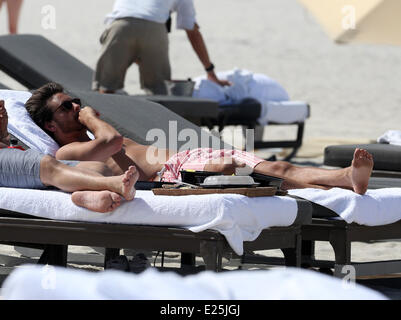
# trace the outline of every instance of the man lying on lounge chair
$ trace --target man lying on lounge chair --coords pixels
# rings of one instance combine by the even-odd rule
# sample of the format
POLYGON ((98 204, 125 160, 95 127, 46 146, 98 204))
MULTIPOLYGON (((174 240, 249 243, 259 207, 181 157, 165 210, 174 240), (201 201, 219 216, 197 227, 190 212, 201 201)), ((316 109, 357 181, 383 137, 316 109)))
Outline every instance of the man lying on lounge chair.
POLYGON ((123 197, 127 200, 132 200, 135 195, 135 189, 134 187, 139 175, 134 166, 129 166, 125 172, 118 176, 105 176, 111 174, 110 170, 103 162, 87 161, 83 162, 73 161, 59 161, 50 156, 42 154, 34 150, 23 151, 16 148, 9 147, 10 137, 7 130, 8 118, 6 110, 4 106, 4 101, 0 99, 0 187, 10 187, 44 189, 48 186, 53 186, 68 192, 72 192, 72 201, 77 205, 93 211, 102 212, 108 212, 113 210, 119 206, 123 197))
POLYGON ((353 190, 359 194, 365 194, 373 166, 373 158, 367 151, 360 149, 355 149, 352 165, 343 169, 329 170, 310 167, 298 167, 283 161, 269 162, 257 157, 250 153, 237 150, 214 150, 207 148, 200 148, 177 153, 167 149, 163 149, 139 144, 132 140, 123 137, 110 125, 99 118, 99 113, 91 107, 87 106, 81 109, 81 103, 79 99, 71 97, 64 92, 63 87, 55 83, 49 83, 36 90, 25 105, 35 123, 56 140, 61 147, 56 154, 57 159, 91 160, 102 161, 110 167, 114 174, 121 174, 133 164, 138 168, 140 180, 155 180, 160 178, 166 181, 172 181, 179 178, 180 170, 190 169, 220 172, 227 174, 233 174, 238 167, 249 166, 257 173, 285 178, 281 188, 286 190, 297 188, 319 188, 328 189, 332 187, 339 187, 353 190), (87 133, 87 129, 94 134, 95 139, 91 140, 87 133), (155 163, 154 158, 167 160, 155 163), (149 155, 156 157, 150 159, 149 155))

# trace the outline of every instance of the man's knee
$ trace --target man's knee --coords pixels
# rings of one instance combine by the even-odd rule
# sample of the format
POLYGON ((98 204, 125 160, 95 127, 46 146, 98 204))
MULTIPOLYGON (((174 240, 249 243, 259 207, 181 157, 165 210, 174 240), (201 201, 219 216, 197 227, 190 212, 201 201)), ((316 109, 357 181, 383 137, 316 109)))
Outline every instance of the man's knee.
MULTIPOLYGON (((266 161, 264 167, 263 165, 262 171, 266 170, 269 173, 273 175, 284 176, 288 173, 288 171, 294 166, 288 162, 282 161, 276 161, 270 162, 266 161)), ((257 170, 255 171, 259 171, 261 170, 257 170)), ((254 168, 257 169, 257 168, 258 167, 254 168)))
POLYGON ((112 172, 112 171, 105 163, 98 161, 86 161, 84 162, 80 162, 77 166, 78 168, 90 170, 100 174, 104 176, 109 176, 113 175, 112 172))
POLYGON ((59 163, 56 159, 48 155, 44 155, 46 156, 43 156, 40 162, 40 179, 44 185, 51 185, 52 178, 54 177, 55 171, 56 170, 59 163))
POLYGON ((55 168, 58 162, 56 159, 48 155, 44 155, 41 160, 40 162, 40 166, 41 170, 44 169, 49 170, 55 168))

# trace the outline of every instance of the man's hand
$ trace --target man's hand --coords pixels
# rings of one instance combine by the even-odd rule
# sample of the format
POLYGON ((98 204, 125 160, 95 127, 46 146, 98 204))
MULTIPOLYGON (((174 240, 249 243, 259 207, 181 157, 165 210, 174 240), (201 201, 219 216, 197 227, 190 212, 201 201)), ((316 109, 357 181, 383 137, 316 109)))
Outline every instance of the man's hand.
MULTIPOLYGON (((195 23, 193 30, 186 30, 187 35, 192 47, 197 55, 202 64, 204 68, 208 68, 211 64, 207 49, 202 35, 199 30, 199 26, 195 23)), ((224 86, 231 85, 231 83, 225 80, 219 80, 213 70, 210 70, 207 74, 207 79, 214 82, 219 85, 224 86)))
POLYGON ((78 119, 83 125, 88 126, 88 121, 90 121, 90 119, 97 118, 99 118, 100 114, 100 113, 91 107, 90 106, 86 106, 80 110, 78 119))
POLYGON ((8 119, 6 110, 4 106, 4 100, 0 100, 0 138, 8 134, 7 131, 8 119))
POLYGON ((225 158, 215 159, 210 160, 205 164, 204 171, 216 172, 220 172, 224 175, 231 175, 236 173, 236 169, 239 168, 243 168, 247 165, 246 164, 238 161, 231 157, 229 156, 225 158))
POLYGON ((216 83, 221 86, 230 86, 231 84, 230 82, 226 80, 222 80, 218 79, 215 73, 215 72, 211 71, 213 72, 208 72, 207 75, 208 80, 209 80, 216 83))
POLYGON ((9 134, 7 129, 8 123, 8 117, 7 112, 4 106, 4 100, 0 100, 0 147, 8 146, 9 144, 9 134))

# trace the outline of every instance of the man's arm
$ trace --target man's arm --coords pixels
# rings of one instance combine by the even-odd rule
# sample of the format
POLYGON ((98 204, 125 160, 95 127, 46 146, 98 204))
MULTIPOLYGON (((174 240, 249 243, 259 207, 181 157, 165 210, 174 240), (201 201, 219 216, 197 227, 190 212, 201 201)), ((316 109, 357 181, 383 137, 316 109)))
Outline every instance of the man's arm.
POLYGON ((10 143, 9 135, 6 137, 1 137, 0 140, 0 150, 1 148, 5 148, 9 147, 10 143))
POLYGON ((80 112, 79 117, 79 121, 91 131, 95 137, 95 139, 81 142, 73 142, 65 145, 58 150, 56 154, 56 159, 83 160, 104 161, 110 157, 122 151, 123 141, 123 137, 109 124, 99 118, 99 114, 91 107, 85 107, 80 112))
POLYGON ((7 129, 8 123, 8 117, 7 112, 4 105, 4 100, 0 100, 0 148, 4 148, 9 146, 10 144, 10 136, 7 129))
MULTIPOLYGON (((187 35, 192 47, 203 65, 205 69, 209 68, 212 64, 210 60, 205 42, 201 33, 199 30, 199 26, 195 23, 194 29, 190 30, 186 30, 187 35)), ((222 86, 229 85, 231 84, 227 81, 218 79, 213 69, 207 72, 207 76, 209 80, 214 82, 222 86)))

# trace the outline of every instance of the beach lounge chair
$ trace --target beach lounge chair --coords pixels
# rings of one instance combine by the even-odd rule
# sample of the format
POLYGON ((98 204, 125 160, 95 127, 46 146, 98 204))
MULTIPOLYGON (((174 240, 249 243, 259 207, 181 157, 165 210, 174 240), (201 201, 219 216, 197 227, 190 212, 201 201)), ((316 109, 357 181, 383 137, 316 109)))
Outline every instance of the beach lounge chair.
MULTIPOLYGON (((157 221, 150 225, 118 224, 118 221, 103 223, 96 221, 76 221, 60 221, 51 216, 39 216, 49 208, 49 202, 43 204, 43 208, 34 217, 30 211, 25 212, 7 207, 12 201, 6 201, 6 190, 0 190, 5 204, 2 208, 0 220, 0 243, 15 243, 46 244, 48 249, 41 261, 61 265, 65 265, 67 245, 82 245, 112 248, 123 248, 144 249, 164 251, 175 251, 194 254, 199 254, 204 258, 206 269, 220 271, 223 253, 235 253, 227 241, 227 236, 213 230, 194 232, 187 229, 165 225, 157 225, 157 221), (20 213, 31 214, 29 217, 20 213)), ((163 107, 155 103, 133 97, 120 95, 103 95, 91 92, 73 92, 86 103, 95 106, 102 116, 117 126, 120 132, 141 143, 150 143, 146 138, 149 129, 156 128, 161 129, 168 135, 171 120, 177 124, 177 131, 190 128, 200 136, 205 133, 209 139, 207 143, 217 139, 218 144, 210 145, 219 147, 223 144, 220 140, 203 131, 198 127, 163 107)), ((285 226, 276 226, 262 231, 260 235, 251 241, 244 241, 244 250, 253 250, 282 249, 285 254, 288 265, 300 266, 300 226, 311 221, 310 203, 303 200, 296 200, 294 221, 285 226)), ((116 250, 109 250, 106 260, 116 254, 116 250)), ((269 208, 267 203, 263 209, 263 217, 268 216, 265 208, 269 208)), ((15 198, 17 190, 13 190, 10 196, 15 198)), ((58 214, 59 210, 54 210, 48 214, 58 214)), ((179 141, 179 147, 186 141, 179 141)), ((37 195, 32 195, 33 199, 37 199, 37 195)), ((29 192, 24 192, 26 198, 29 192)), ((57 191, 57 197, 62 194, 57 191)), ((12 112, 8 111, 11 118, 12 112)), ((24 143, 24 138, 19 137, 24 143)), ((52 192, 34 190, 40 192, 52 192)))
MULTIPOLYGON (((327 208, 313 204, 313 225, 303 226, 302 231, 303 239, 307 241, 304 251, 304 257, 308 263, 319 265, 313 258, 313 241, 330 241, 335 249, 336 260, 322 265, 335 267, 338 276, 343 266, 350 263, 351 241, 377 240, 401 238, 399 222, 391 223, 373 227, 360 225, 355 223, 349 223, 339 220, 332 220, 339 216, 327 208)), ((188 127, 197 130, 201 129, 155 104, 149 102, 139 101, 133 105, 132 100, 136 98, 125 96, 101 95, 94 93, 83 92, 85 93, 76 93, 85 101, 93 105, 99 106, 102 114, 113 118, 114 122, 127 125, 133 132, 127 134, 133 134, 132 138, 145 143, 145 135, 148 129, 153 126, 154 121, 158 122, 156 126, 168 131, 168 120, 176 120, 182 128, 188 127), (157 119, 142 110, 148 110, 152 108, 152 114, 158 115, 157 119), (126 117, 126 112, 132 112, 136 116, 126 117), (123 111, 128 104, 133 111, 123 111), (121 119, 115 117, 120 114, 121 119)), ((385 263, 376 263, 368 265, 354 265, 364 272, 364 268, 370 268, 370 272, 378 274, 401 270, 397 260, 385 263)), ((293 241, 295 234, 284 237, 280 235, 276 236, 281 241, 293 241)), ((192 250, 199 252, 200 239, 196 244, 192 250)), ((183 230, 190 237, 197 237, 197 234, 183 230)), ((24 238, 11 238, 15 241, 29 241, 24 238)), ((252 242, 250 248, 256 249, 256 242, 252 242)), ((148 246, 141 242, 138 246, 142 248, 148 246)), ((124 246, 133 245, 125 242, 124 246)), ((100 243, 93 243, 90 245, 100 245, 100 243)), ((279 227, 278 234, 283 230, 279 227)), ((14 220, 8 222, 15 224, 14 220)), ((33 236, 30 241, 35 241, 33 236)), ((55 221, 56 225, 61 222, 55 221)), ((22 231, 21 237, 25 235, 22 231)), ((214 233, 213 240, 217 233, 214 233)), ((298 209, 298 214, 302 213, 298 209)), ((72 226, 69 222, 64 222, 72 226)), ((291 228, 291 233, 295 230, 291 228)), ((270 230, 266 230, 267 235, 270 230)), ((210 268, 214 268, 212 263, 210 268)), ((13 236, 14 232, 9 235, 13 236)))
MULTIPOLYGON (((387 224, 372 226, 363 225, 355 223, 349 223, 339 218, 338 214, 327 208, 312 202, 313 212, 312 224, 302 227, 303 246, 302 253, 304 265, 326 268, 333 268, 336 276, 342 277, 350 270, 342 268, 349 265, 354 266, 357 276, 366 276, 397 273, 401 273, 401 260, 379 261, 356 263, 351 262, 351 252, 352 242, 363 241, 381 241, 401 238, 401 220, 387 224), (328 241, 334 250, 335 257, 334 261, 327 261, 315 260, 315 241, 328 241)), ((324 165, 338 167, 349 167, 355 148, 364 148, 374 155, 374 170, 369 182, 369 189, 394 188, 401 188, 401 147, 393 145, 377 143, 373 144, 347 145, 336 145, 326 147, 324 153, 324 165)), ((384 215, 385 211, 380 213, 384 215)))
POLYGON ((302 237, 303 241, 302 252, 303 266, 309 266, 334 269, 334 276, 342 277, 351 271, 347 266, 353 266, 357 277, 401 273, 401 256, 388 261, 376 261, 354 262, 351 258, 352 242, 379 241, 397 239, 401 239, 401 215, 400 211, 401 189, 399 188, 369 190, 364 197, 354 194, 350 191, 336 188, 329 190, 316 190, 309 194, 309 190, 293 190, 289 193, 311 201, 313 210, 312 224, 302 226, 302 237), (315 255, 315 241, 326 241, 333 247, 335 259, 332 261, 316 260, 315 255))
POLYGON ((365 226, 354 223, 350 224, 342 220, 333 219, 327 208, 318 208, 314 207, 313 212, 314 216, 318 211, 323 218, 313 218, 312 224, 302 228, 302 237, 303 241, 302 250, 302 262, 304 266, 319 267, 325 269, 334 269, 334 275, 338 277, 343 277, 351 272, 348 266, 354 267, 355 275, 359 277, 366 276, 374 276, 401 273, 401 256, 392 260, 382 261, 354 262, 351 258, 353 242, 359 242, 382 241, 396 239, 401 239, 401 220, 395 223, 379 226, 365 226), (333 249, 335 257, 334 261, 317 260, 315 257, 315 241, 324 241, 329 242, 333 249), (329 217, 325 218, 326 213, 329 217))
POLYGON ((345 167, 350 165, 350 159, 352 159, 352 155, 355 148, 361 148, 365 149, 373 155, 374 161, 374 166, 373 177, 386 177, 401 178, 401 146, 381 143, 370 143, 372 144, 348 145, 337 145, 327 146, 324 151, 324 164, 328 166, 339 167, 345 167))
MULTIPOLYGON (((271 104, 270 106, 272 113, 281 115, 278 118, 277 115, 273 121, 269 121, 268 125, 281 125, 296 126, 296 134, 294 140, 264 141, 262 137, 255 136, 254 147, 256 149, 283 148, 289 148, 293 150, 282 160, 289 161, 295 156, 302 145, 305 122, 306 118, 310 117, 310 105, 294 105, 285 107, 279 104, 271 104), (285 119, 286 113, 292 120, 285 119), (293 119, 294 111, 296 115, 293 119), (302 110, 299 112, 300 107, 302 110)), ((257 129, 259 125, 257 120, 260 116, 262 107, 260 102, 254 99, 245 99, 239 103, 219 106, 219 113, 217 117, 203 117, 199 125, 207 127, 211 129, 217 126, 220 133, 226 126, 241 126, 245 129, 257 129)))
MULTIPOLYGON (((306 224, 302 226, 302 239, 309 242, 304 242, 304 259, 313 265, 328 266, 333 267, 337 276, 343 275, 343 266, 352 264, 355 268, 357 275, 376 275, 401 272, 401 260, 384 261, 369 263, 352 263, 351 258, 351 243, 355 241, 370 241, 396 239, 401 239, 401 221, 374 226, 370 226, 353 223, 348 223, 343 220, 338 220, 339 215, 333 211, 325 207, 312 203, 313 211, 312 213, 313 217, 312 224, 306 224), (315 241, 329 241, 333 247, 335 254, 335 260, 331 262, 316 262, 313 257, 311 247, 315 241), (307 247, 311 253, 307 259, 307 247)), ((81 95, 87 99, 94 99, 89 101, 95 105, 103 103, 109 106, 113 101, 103 101, 104 97, 96 94, 85 93, 81 95)), ((128 97, 121 97, 121 99, 131 99, 128 97)), ((268 261, 263 258, 258 261, 268 261)), ((247 257, 248 261, 251 261, 251 257, 247 257)), ((253 261, 257 262, 258 258, 253 261)), ((109 99, 113 99, 111 95, 109 99)), ((110 117, 114 116, 110 113, 110 117)))
MULTIPOLYGON (((46 83, 52 81, 60 83, 68 90, 90 91, 93 73, 92 69, 56 45, 40 35, 9 35, 0 37, 0 69, 29 89, 35 89, 46 83)), ((240 103, 242 104, 219 106, 217 102, 206 99, 196 99, 191 97, 163 96, 156 95, 152 96, 138 95, 137 97, 159 103, 197 125, 211 127, 217 126, 221 130, 228 125, 239 125, 251 129, 255 128, 261 111, 260 104, 240 103)), ((295 125, 297 129, 295 140, 275 141, 263 141, 262 137, 255 142, 255 148, 293 148, 292 152, 285 159, 290 160, 296 153, 302 143, 305 119, 310 115, 309 106, 301 106, 308 109, 300 117, 290 122, 278 119, 268 123, 272 125, 295 125)), ((286 111, 281 114, 285 117, 286 111)))

